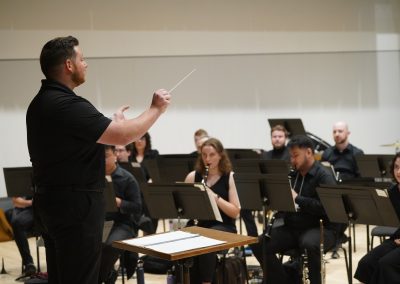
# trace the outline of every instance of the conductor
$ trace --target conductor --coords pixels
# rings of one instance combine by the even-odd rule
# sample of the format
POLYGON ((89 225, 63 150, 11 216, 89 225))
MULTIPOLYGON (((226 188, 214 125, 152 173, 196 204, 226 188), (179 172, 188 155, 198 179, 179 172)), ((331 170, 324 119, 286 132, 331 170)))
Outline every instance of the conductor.
POLYGON ((110 120, 102 114, 88 101, 74 93, 74 88, 84 83, 87 65, 77 39, 71 36, 51 39, 43 46, 40 57, 41 69, 46 79, 42 80, 41 88, 28 107, 26 118, 28 147, 33 170, 35 189, 33 206, 36 222, 40 225, 45 244, 49 283, 69 283, 92 284, 98 282, 104 212, 104 203, 102 191, 104 187, 105 166, 105 152, 103 144, 126 145, 142 137, 168 107, 171 97, 167 91, 162 89, 156 91, 153 95, 150 107, 134 119, 125 119, 123 113, 129 106, 120 107, 110 120))

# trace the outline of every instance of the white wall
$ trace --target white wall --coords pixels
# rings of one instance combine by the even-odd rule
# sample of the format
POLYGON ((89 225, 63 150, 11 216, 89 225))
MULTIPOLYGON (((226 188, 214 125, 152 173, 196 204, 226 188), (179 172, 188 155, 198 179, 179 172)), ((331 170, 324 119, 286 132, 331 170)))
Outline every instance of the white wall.
MULTIPOLYGON (((192 136, 194 130, 201 127, 222 140, 226 147, 269 149, 267 118, 302 118, 305 129, 331 142, 331 126, 337 119, 349 121, 352 142, 368 153, 393 153, 394 149, 379 146, 400 139, 399 115, 400 95, 400 39, 400 6, 398 1, 277 1, 159 1, 41 1, 45 8, 22 1, 0 1, 0 109, 0 129, 2 134, 0 157, 0 167, 8 167, 30 165, 26 146, 25 113, 27 106, 39 87, 42 76, 37 59, 42 45, 53 36, 72 34, 80 39, 83 51, 89 63, 87 82, 75 91, 94 103, 105 115, 111 115, 119 105, 129 103, 132 107, 127 116, 133 117, 148 106, 152 92, 159 87, 170 88, 194 67, 195 72, 173 92, 173 105, 151 131, 154 146, 162 153, 190 152, 194 148, 192 136)), ((0 176, 0 196, 6 195, 2 172, 0 176)))

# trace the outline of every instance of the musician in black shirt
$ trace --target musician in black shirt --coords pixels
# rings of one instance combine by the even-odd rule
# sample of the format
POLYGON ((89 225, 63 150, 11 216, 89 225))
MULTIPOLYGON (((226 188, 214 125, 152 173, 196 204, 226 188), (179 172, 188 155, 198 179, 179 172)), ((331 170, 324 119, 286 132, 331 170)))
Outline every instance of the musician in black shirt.
POLYGON ((290 161, 290 156, 289 151, 286 145, 286 142, 288 137, 288 133, 286 129, 281 125, 277 125, 271 128, 271 141, 273 148, 272 150, 265 152, 262 153, 261 156, 262 159, 272 159, 290 161))
MULTIPOLYGON (((359 262, 354 277, 363 283, 374 284, 390 284, 399 283, 400 277, 400 229, 399 227, 391 237, 380 245, 376 247, 363 257, 359 262)), ((395 184, 392 185, 388 191, 389 197, 399 219, 400 219, 400 153, 397 153, 393 159, 391 167, 391 172, 395 179, 395 184)))
POLYGON ((285 283, 289 284, 290 280, 276 254, 285 252, 292 249, 300 249, 303 253, 306 249, 309 266, 309 278, 312 284, 321 283, 320 266, 321 268, 320 255, 320 219, 323 219, 324 229, 324 247, 327 249, 334 246, 336 234, 336 224, 330 222, 325 212, 315 188, 321 184, 336 184, 332 175, 314 159, 314 147, 312 141, 306 136, 300 135, 292 138, 288 145, 291 158, 291 163, 295 170, 291 175, 290 183, 292 190, 292 196, 297 208, 295 213, 288 212, 284 213, 284 224, 281 226, 273 227, 271 233, 271 237, 265 241, 265 246, 262 252, 262 235, 260 242, 252 248, 255 255, 258 260, 266 269, 264 274, 267 278, 267 283, 272 284, 285 283))
POLYGON ((321 161, 328 161, 334 167, 338 180, 344 180, 359 177, 359 173, 358 168, 356 161, 355 156, 364 154, 364 152, 360 149, 350 143, 348 138, 350 134, 347 123, 341 121, 334 124, 333 129, 333 136, 335 143, 335 145, 325 150, 321 157, 321 161))
POLYGON ((40 55, 41 69, 46 78, 42 83, 41 88, 30 104, 26 116, 28 149, 33 168, 33 175, 35 190, 33 205, 36 222, 40 225, 45 244, 49 283, 66 283, 93 284, 98 282, 102 232, 104 220, 104 203, 102 191, 105 185, 104 180, 105 173, 104 148, 103 144, 120 144, 125 145, 143 136, 169 105, 170 96, 166 90, 159 90, 154 93, 150 107, 134 119, 125 119, 124 112, 129 106, 121 107, 113 116, 112 120, 104 116, 87 100, 75 94, 73 89, 85 82, 87 65, 76 38, 69 36, 52 39, 45 44, 40 55))
MULTIPOLYGON (((106 175, 111 176, 116 198, 117 212, 106 212, 106 221, 113 221, 113 225, 103 247, 101 259, 99 283, 106 281, 108 276, 112 278, 117 274, 112 270, 114 265, 121 253, 120 250, 112 247, 112 242, 136 237, 138 230, 138 224, 142 211, 141 195, 138 183, 134 177, 127 171, 122 168, 116 163, 117 159, 115 148, 115 146, 105 145, 106 175)), ((137 260, 137 253, 136 255, 136 262, 137 260)))

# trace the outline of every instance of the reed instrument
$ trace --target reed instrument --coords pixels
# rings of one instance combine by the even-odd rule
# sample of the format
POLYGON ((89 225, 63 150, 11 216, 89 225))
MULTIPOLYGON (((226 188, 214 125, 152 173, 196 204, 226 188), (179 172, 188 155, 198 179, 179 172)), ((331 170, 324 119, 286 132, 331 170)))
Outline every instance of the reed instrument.
POLYGON ((324 220, 320 219, 320 258, 321 266, 320 270, 321 278, 321 284, 325 284, 326 278, 326 262, 324 258, 325 257, 324 246, 324 230, 323 221, 324 220))

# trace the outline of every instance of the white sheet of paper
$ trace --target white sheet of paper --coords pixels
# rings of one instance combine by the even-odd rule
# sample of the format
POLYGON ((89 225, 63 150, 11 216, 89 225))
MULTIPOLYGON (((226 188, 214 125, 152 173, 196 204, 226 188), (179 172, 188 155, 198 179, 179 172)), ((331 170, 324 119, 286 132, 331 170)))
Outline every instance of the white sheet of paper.
POLYGON ((159 245, 145 246, 148 248, 159 252, 166 253, 172 253, 181 252, 194 249, 212 246, 222 244, 227 242, 223 241, 222 241, 202 236, 198 236, 194 238, 193 238, 178 240, 173 242, 158 244, 159 245))
POLYGON ((163 243, 170 243, 171 241, 175 241, 180 239, 184 239, 196 237, 199 235, 191 233, 187 232, 179 231, 174 231, 172 232, 164 233, 155 235, 147 236, 139 238, 125 240, 122 242, 132 245, 146 247, 150 245, 158 244, 163 243))

